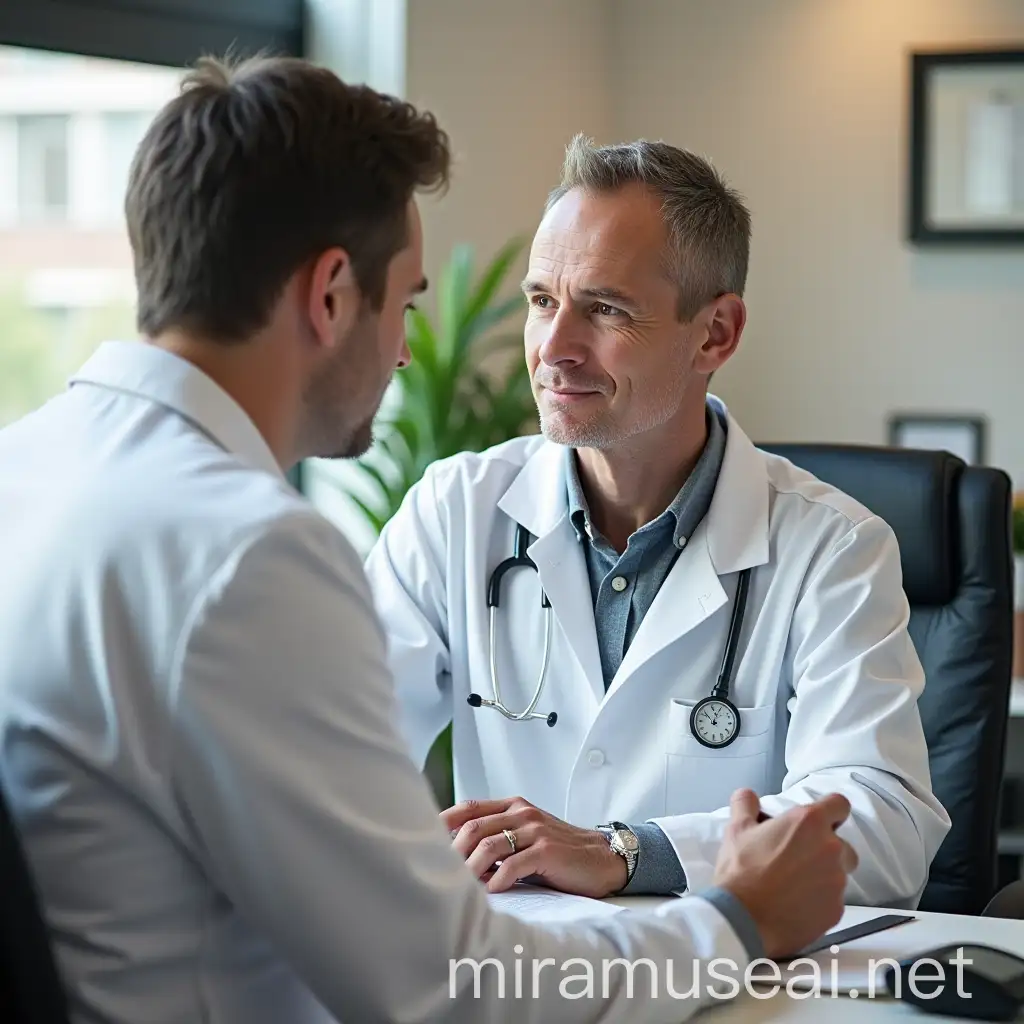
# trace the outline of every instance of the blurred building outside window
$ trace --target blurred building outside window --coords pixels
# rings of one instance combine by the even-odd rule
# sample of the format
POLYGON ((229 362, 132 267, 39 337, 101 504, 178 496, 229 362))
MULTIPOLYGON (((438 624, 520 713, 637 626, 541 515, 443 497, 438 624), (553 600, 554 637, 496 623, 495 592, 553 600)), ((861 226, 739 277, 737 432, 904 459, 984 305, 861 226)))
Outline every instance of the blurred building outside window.
POLYGON ((14 115, 16 131, 14 137, 18 163, 16 205, 19 224, 27 224, 50 221, 58 223, 66 221, 68 209, 68 133, 69 117, 65 115, 14 115))
POLYGON ((183 70, 0 46, 0 427, 20 417, 63 390, 69 377, 104 339, 135 337, 135 290, 123 205, 130 164, 137 145, 156 112, 177 92, 183 70))

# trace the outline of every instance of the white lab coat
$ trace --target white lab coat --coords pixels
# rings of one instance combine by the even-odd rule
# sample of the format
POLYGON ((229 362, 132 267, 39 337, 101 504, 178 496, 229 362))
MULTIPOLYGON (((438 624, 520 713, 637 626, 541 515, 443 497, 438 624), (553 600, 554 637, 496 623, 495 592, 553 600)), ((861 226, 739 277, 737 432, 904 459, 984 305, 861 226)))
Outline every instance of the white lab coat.
MULTIPOLYGON (((769 815, 838 790, 853 806, 842 833, 861 857, 846 896, 850 903, 916 907, 932 859, 949 828, 949 818, 933 794, 917 700, 925 681, 907 629, 909 611, 895 537, 888 525, 850 498, 783 459, 758 450, 729 415, 726 453, 710 512, 685 546, 644 619, 606 694, 603 682, 585 559, 568 516, 563 449, 539 436, 516 439, 481 454, 465 453, 433 465, 386 527, 367 560, 367 570, 386 631, 407 740, 420 765, 439 731, 452 720, 456 799, 520 796, 567 821, 588 828, 609 820, 657 822, 673 843, 692 891, 710 884, 733 790, 752 787, 769 815), (546 685, 537 710, 559 714, 554 728, 539 720, 516 722, 466 701, 472 691, 491 698, 486 588, 491 572, 511 552, 516 522, 535 537, 529 548, 553 611, 551 655, 546 685), (741 734, 725 749, 706 749, 690 733, 691 705, 710 693, 720 669, 738 572, 753 567, 731 694, 741 713, 741 734)), ((518 712, 531 700, 541 659, 545 626, 536 573, 525 569, 507 575, 498 616, 497 663, 504 702, 518 712)))

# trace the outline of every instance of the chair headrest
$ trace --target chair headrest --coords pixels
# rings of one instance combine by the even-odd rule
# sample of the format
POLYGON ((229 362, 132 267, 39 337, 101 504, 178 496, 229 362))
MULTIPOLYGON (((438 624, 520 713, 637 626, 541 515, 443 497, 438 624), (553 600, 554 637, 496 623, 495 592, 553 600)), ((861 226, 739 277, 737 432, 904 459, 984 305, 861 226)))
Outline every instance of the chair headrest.
POLYGON ((860 446, 788 443, 759 445, 762 449, 785 458, 854 498, 882 519, 894 530, 900 549, 905 591, 911 604, 942 605, 952 600, 956 591, 959 560, 959 523, 956 487, 967 464, 948 452, 860 446))

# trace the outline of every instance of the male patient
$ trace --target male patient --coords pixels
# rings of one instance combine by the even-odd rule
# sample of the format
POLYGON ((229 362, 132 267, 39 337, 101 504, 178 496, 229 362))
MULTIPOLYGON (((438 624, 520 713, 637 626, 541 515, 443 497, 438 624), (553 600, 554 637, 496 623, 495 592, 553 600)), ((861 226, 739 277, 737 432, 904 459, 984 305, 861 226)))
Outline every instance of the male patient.
POLYGON ((366 449, 374 416, 392 370, 408 361, 402 313, 425 285, 415 191, 445 182, 448 142, 431 117, 300 61, 270 60, 229 67, 205 61, 152 124, 134 160, 126 206, 138 288, 141 340, 104 345, 59 398, 0 433, 0 686, 2 778, 27 851, 77 1024, 311 1024, 315 1022, 680 1021, 710 997, 676 999, 665 990, 671 961, 674 992, 686 994, 705 960, 722 956, 742 972, 753 957, 796 951, 838 920, 853 852, 833 831, 849 813, 848 800, 833 794, 802 811, 760 824, 754 794, 737 794, 731 831, 708 889, 651 914, 625 914, 573 928, 531 926, 491 908, 486 891, 451 846, 430 796, 399 735, 382 634, 358 558, 349 543, 287 484, 284 472, 303 456, 348 456, 366 449), (656 989, 610 965, 605 996, 602 962, 650 958, 660 983, 656 989), (563 998, 562 981, 579 974, 582 956, 598 979, 592 998, 563 998), (513 965, 526 969, 521 999, 512 988, 513 965), (489 965, 450 971, 463 956, 489 965))
POLYGON ((644 142, 603 147, 575 138, 533 241, 525 281, 525 352, 543 433, 435 463, 412 490, 368 557, 367 570, 389 641, 406 736, 419 763, 442 728, 452 723, 456 797, 461 803, 443 813, 457 848, 482 878, 502 856, 497 888, 532 875, 579 894, 672 893, 706 886, 712 875, 734 789, 753 788, 771 815, 839 790, 853 807, 842 833, 861 856, 846 898, 857 903, 915 907, 950 819, 933 794, 917 699, 926 681, 907 629, 909 613, 895 536, 885 523, 843 493, 756 447, 707 383, 736 351, 743 330, 751 216, 740 198, 705 160, 667 144, 644 142), (536 566, 502 575, 496 609, 488 591, 500 564, 518 550, 536 566), (511 718, 531 708, 540 679, 544 684, 530 718, 511 718))

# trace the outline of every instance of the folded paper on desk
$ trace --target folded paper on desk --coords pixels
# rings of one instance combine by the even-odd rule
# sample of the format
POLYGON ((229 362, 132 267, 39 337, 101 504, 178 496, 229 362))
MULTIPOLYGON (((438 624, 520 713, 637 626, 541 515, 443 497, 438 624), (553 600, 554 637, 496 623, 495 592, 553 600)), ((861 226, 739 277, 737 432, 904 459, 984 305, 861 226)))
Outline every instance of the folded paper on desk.
POLYGON ((800 951, 796 956, 807 956, 826 949, 834 945, 842 945, 915 920, 914 915, 891 913, 869 918, 858 923, 834 929, 800 951))
POLYGON ((522 883, 518 883, 510 889, 503 892, 489 894, 489 900, 495 910, 531 921, 564 923, 602 916, 607 916, 622 912, 626 908, 590 898, 568 894, 545 888, 522 883))

